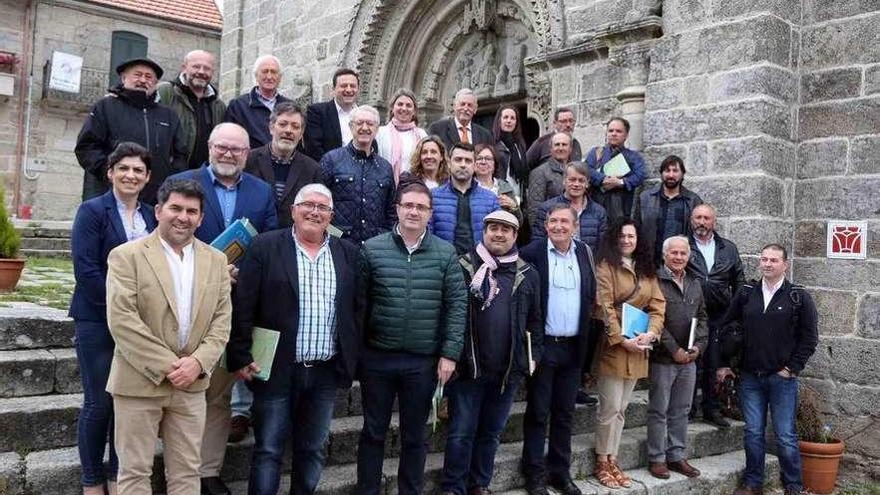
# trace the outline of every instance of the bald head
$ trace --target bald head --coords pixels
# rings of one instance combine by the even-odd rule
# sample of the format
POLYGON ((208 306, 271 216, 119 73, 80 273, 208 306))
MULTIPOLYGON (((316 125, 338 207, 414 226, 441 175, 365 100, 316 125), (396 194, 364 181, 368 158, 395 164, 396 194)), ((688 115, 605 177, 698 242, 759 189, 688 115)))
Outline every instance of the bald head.
POLYGON ((225 185, 229 186, 234 185, 245 166, 249 150, 249 137, 245 129, 237 124, 231 123, 222 123, 214 127, 209 138, 209 163, 216 178, 225 185))
POLYGON ((213 77, 215 64, 215 59, 212 53, 202 50, 195 50, 186 54, 181 67, 181 71, 185 83, 192 89, 196 96, 201 97, 209 85, 213 77))

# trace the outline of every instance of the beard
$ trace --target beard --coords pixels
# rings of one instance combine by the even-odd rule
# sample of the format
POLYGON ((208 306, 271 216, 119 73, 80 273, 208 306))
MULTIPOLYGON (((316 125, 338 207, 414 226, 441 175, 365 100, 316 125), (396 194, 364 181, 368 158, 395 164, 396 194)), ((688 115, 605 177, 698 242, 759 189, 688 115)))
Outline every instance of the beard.
POLYGON ((668 189, 674 189, 678 187, 682 184, 683 180, 683 179, 679 180, 669 179, 665 180, 664 181, 664 186, 668 189))

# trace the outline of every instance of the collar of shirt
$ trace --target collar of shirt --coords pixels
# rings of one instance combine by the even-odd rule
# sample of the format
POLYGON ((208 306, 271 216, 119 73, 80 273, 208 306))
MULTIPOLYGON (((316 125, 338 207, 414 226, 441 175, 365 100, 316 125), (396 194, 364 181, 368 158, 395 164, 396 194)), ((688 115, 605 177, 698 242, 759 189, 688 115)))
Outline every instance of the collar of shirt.
POLYGON ((243 178, 243 173, 239 173, 239 174, 234 185, 229 187, 219 181, 216 177, 210 164, 208 164, 207 169, 210 178, 212 183, 215 187, 219 187, 228 190, 236 190, 240 184, 243 178))
POLYGON ((693 237, 697 245, 708 246, 714 245, 715 242, 714 237, 714 232, 713 232, 710 237, 708 241, 703 241, 695 234, 694 233, 693 237))
POLYGON ((549 239, 547 242, 547 249, 548 253, 552 253, 557 256, 564 258, 568 258, 573 257, 576 251, 577 247, 576 243, 572 239, 569 249, 565 252, 559 251, 549 239))
POLYGON ((337 114, 341 117, 345 117, 350 118, 351 114, 359 107, 356 104, 352 106, 351 110, 345 111, 338 103, 334 98, 333 100, 336 108, 337 114))
MULTIPOLYGON (((317 260, 325 251, 329 249, 329 235, 325 232, 323 241, 319 250, 313 261, 317 260)), ((304 246, 300 243, 295 234, 295 225, 291 229, 291 234, 295 244, 298 250, 302 251, 305 255, 312 259, 308 252, 306 251, 304 246)))
POLYGON ((398 223, 395 227, 395 233, 400 236, 404 243, 410 255, 417 250, 420 246, 424 239, 426 234, 427 234, 427 230, 423 231, 423 232, 419 237, 414 245, 410 246, 406 245, 406 241, 401 232, 398 223))
MULTIPOLYGON (((453 117, 453 118, 455 125, 456 131, 460 131, 461 128, 464 127, 466 128, 469 134, 469 138, 472 135, 471 130, 471 122, 470 122, 466 125, 461 124, 457 119, 457 118, 453 117)), ((472 137, 471 140, 472 142, 472 137)))
POLYGON ((784 282, 785 278, 783 277, 777 283, 772 286, 768 286, 766 279, 762 278, 762 290, 771 297, 775 294, 784 282))
POLYGON ((672 279, 675 282, 682 288, 685 277, 685 271, 683 270, 679 273, 677 273, 668 266, 669 265, 664 264, 664 268, 667 273, 672 279))
POLYGON ((272 98, 265 98, 257 87, 256 91, 256 95, 260 102, 261 102, 269 108, 273 108, 277 100, 278 92, 276 91, 272 98))
POLYGON ((183 258, 160 236, 158 236, 161 243, 165 252, 171 255, 177 259, 184 261, 191 259, 193 255, 194 251, 194 242, 191 242, 183 247, 182 250, 183 258))

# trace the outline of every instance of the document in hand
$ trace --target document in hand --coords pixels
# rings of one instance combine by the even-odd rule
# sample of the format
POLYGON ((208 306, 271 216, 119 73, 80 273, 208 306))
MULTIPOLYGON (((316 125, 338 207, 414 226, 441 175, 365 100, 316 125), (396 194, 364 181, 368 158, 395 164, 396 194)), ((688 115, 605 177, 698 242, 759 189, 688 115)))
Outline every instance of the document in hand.
POLYGON ((689 335, 688 344, 687 350, 693 349, 695 341, 695 335, 697 324, 697 318, 692 318, 689 335))
POLYGON ((619 153, 603 165, 602 169, 604 174, 608 176, 622 177, 628 174, 631 170, 622 153, 619 153))
POLYGON ((280 336, 280 332, 273 330, 255 326, 252 333, 252 339, 251 354, 255 363, 259 366, 260 372, 253 377, 265 382, 269 380, 280 336))
POLYGON ((647 332, 649 323, 649 317, 647 313, 625 302, 622 307, 622 315, 621 330, 623 335, 627 338, 634 338, 643 333, 647 332))
POLYGON ((256 230, 251 224, 247 218, 241 218, 233 222, 211 243, 211 246, 223 252, 227 257, 228 263, 233 264, 237 262, 244 254, 253 239, 257 234, 256 230))

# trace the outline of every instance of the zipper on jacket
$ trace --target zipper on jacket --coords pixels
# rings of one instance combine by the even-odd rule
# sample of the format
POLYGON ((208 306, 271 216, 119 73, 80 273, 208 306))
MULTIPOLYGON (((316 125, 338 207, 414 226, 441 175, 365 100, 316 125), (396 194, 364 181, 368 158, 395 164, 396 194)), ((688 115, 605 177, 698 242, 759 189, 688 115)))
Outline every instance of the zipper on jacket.
MULTIPOLYGON (((529 267, 527 264, 521 273, 518 270, 514 277, 514 282, 511 294, 511 300, 514 301, 515 309, 513 316, 515 322, 518 317, 519 313, 519 302, 515 296, 521 282, 525 278, 524 273, 528 271, 529 267), (517 276, 521 276, 522 278, 518 283, 517 281, 517 276)), ((511 345, 509 355, 508 366, 503 379, 501 389, 501 395, 503 395, 507 385, 512 368, 514 358, 515 340, 517 336, 515 330, 511 330, 511 345)), ((526 366, 528 371, 530 364, 528 361, 528 354, 526 357, 526 366)), ((523 334, 523 338, 525 339, 525 334, 523 334)))
POLYGON ((145 128, 146 148, 150 151, 152 150, 152 146, 150 140, 149 122, 147 112, 147 108, 142 108, 145 128))

